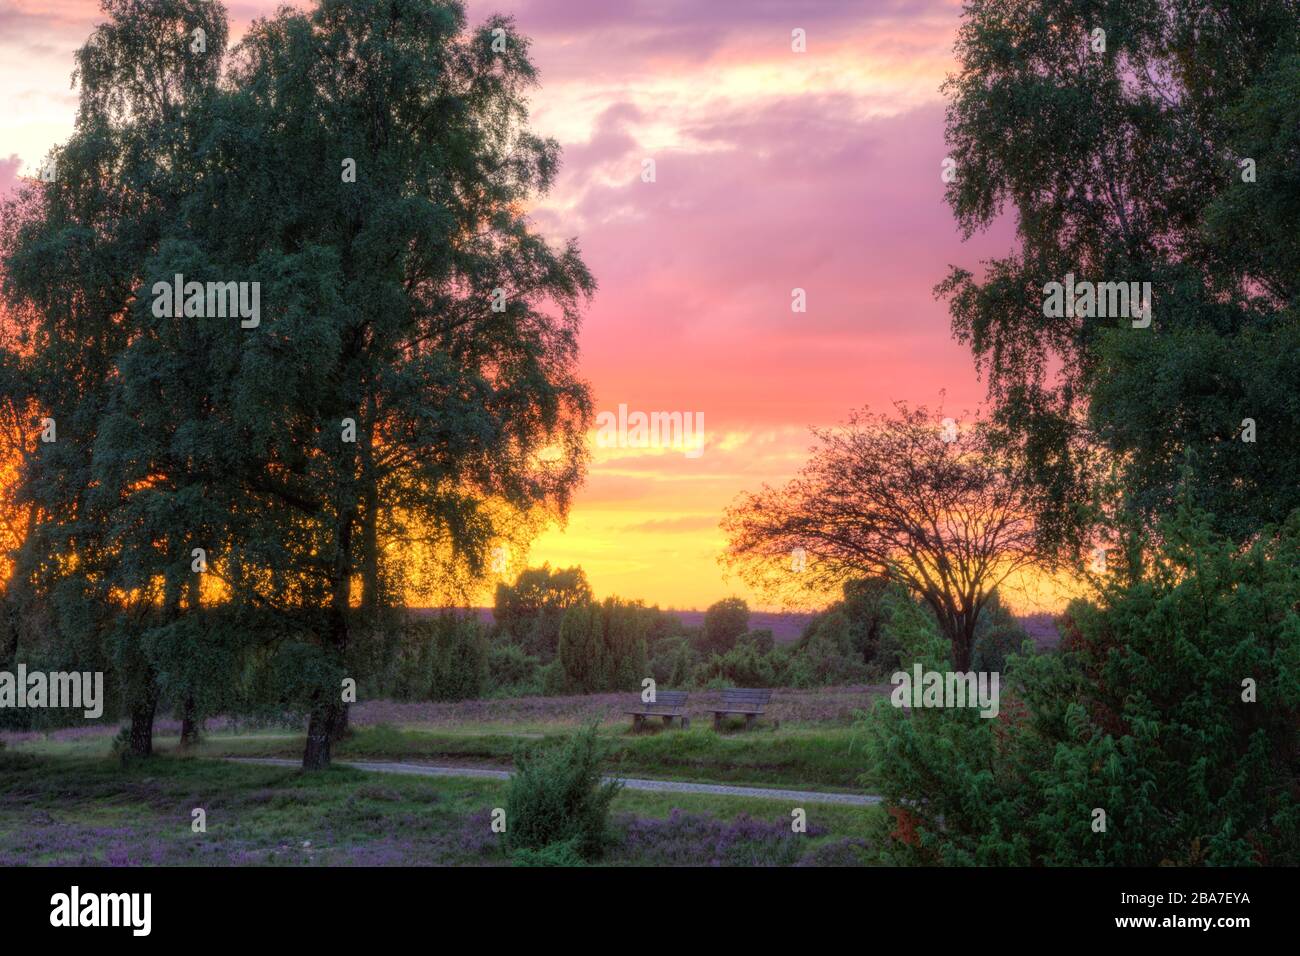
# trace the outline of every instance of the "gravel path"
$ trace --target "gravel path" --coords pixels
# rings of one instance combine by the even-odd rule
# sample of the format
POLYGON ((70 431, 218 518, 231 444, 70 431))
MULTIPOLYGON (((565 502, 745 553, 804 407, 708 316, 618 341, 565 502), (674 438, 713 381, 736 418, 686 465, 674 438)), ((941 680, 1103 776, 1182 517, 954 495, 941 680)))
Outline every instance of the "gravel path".
MULTIPOLYGON (((881 797, 869 795, 817 792, 783 789, 750 787, 630 778, 620 778, 627 789, 663 792, 692 793, 799 801, 811 803, 831 803, 855 805, 872 805, 880 802, 881 797)), ((509 771, 467 767, 447 767, 384 761, 335 761, 336 764, 370 772, 403 774, 422 776, 447 776, 504 779, 510 777, 509 771)), ((284 758, 247 758, 231 757, 226 759, 232 762, 289 767, 300 767, 301 761, 284 758)))

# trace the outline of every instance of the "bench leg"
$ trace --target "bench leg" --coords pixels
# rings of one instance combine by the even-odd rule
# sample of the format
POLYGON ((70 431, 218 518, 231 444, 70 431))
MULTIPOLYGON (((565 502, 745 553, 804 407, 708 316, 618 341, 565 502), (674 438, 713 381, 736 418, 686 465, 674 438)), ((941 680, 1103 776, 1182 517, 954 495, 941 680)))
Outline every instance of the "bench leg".
POLYGON ((690 718, 687 716, 682 716, 680 721, 682 730, 689 730, 690 726, 690 718))
POLYGON ((714 713, 713 718, 713 730, 720 732, 722 729, 722 715, 718 713, 714 713))
POLYGON ((747 714, 745 717, 745 729, 748 730, 752 729, 757 719, 756 715, 752 714, 747 714))
POLYGON ((633 715, 633 725, 632 729, 634 733, 639 733, 642 729, 644 717, 640 715, 633 715))

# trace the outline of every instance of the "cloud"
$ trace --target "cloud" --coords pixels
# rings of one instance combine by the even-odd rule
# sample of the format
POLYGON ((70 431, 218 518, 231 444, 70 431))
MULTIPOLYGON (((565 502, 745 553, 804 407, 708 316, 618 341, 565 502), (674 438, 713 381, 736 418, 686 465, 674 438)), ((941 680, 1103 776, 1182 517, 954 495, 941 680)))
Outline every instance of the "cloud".
MULTIPOLYGON (((939 85, 950 68, 960 0, 556 0, 470 0, 471 25, 498 11, 514 14, 540 71, 541 85, 531 93, 534 127, 565 147, 555 190, 531 211, 538 228, 551 237, 576 236, 600 287, 583 327, 581 365, 597 407, 703 412, 708 442, 703 457, 629 450, 594 459, 566 535, 549 535, 534 557, 585 566, 600 590, 703 606, 725 591, 716 572, 717 515, 743 491, 789 479, 807 457, 809 425, 833 425, 854 408, 902 399, 933 404, 944 388, 951 407, 972 407, 983 394, 967 350, 952 340, 946 307, 931 292, 952 264, 970 267, 1011 247, 1009 228, 962 243, 943 200, 944 117, 939 85), (807 30, 807 53, 790 51, 790 30, 807 30), (656 159, 657 182, 641 182, 641 160, 656 159), (793 288, 806 291, 807 312, 791 312, 793 288)), ((93 0, 0 0, 0 62, 23 63, 0 80, 11 101, 25 90, 48 90, 40 117, 28 109, 0 120, 0 139, 33 162, 70 130, 75 108, 66 95, 73 51, 103 17, 93 0)), ((240 0, 229 7, 234 38, 254 16, 272 15, 279 0, 240 0)), ((0 162, 0 190, 12 187, 19 166, 15 155, 0 162)))
POLYGON ((715 514, 707 515, 683 516, 644 521, 626 526, 625 530, 630 531, 662 533, 689 532, 704 530, 714 530, 718 527, 719 517, 715 514))

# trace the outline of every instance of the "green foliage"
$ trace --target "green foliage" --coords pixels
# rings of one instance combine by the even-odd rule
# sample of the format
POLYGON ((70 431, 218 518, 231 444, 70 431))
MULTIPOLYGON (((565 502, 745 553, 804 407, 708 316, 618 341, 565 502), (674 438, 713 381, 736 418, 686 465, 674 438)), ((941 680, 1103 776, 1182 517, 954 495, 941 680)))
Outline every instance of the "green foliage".
POLYGON ((765 628, 745 632, 737 639, 737 646, 751 646, 761 654, 771 653, 775 645, 773 632, 769 629, 765 628))
POLYGON ((746 602, 739 598, 728 598, 714 603, 706 611, 699 640, 698 648, 703 654, 724 653, 730 650, 742 634, 749 630, 749 610, 746 602))
POLYGON ((971 669, 978 672, 1001 672, 1005 670, 1009 656, 1020 652, 1028 636, 1013 614, 1003 605, 999 594, 994 592, 983 610, 976 628, 972 649, 971 669))
POLYGON ((955 864, 1062 865, 1296 865, 1300 860, 1300 514, 1244 551, 1213 532, 1208 517, 1185 510, 1162 528, 1163 549, 1152 554, 1143 580, 1113 585, 1101 606, 1078 602, 1071 606, 1062 653, 1014 657, 997 719, 981 719, 974 710, 925 709, 907 715, 885 704, 878 705, 867 726, 882 791, 899 824, 892 851, 897 859, 955 864), (1093 832, 1093 810, 1106 812, 1107 830, 1093 832), (1246 679, 1255 682, 1256 702, 1243 700, 1246 679))
POLYGON ((680 687, 689 684, 696 657, 688 640, 685 636, 657 642, 649 662, 650 673, 660 687, 680 687))
MULTIPOLYGON (((526 90, 537 80, 525 41, 503 17, 471 31, 461 5, 427 0, 321 0, 306 11, 284 6, 245 31, 238 56, 227 56, 225 10, 209 0, 107 0, 105 21, 77 55, 80 102, 74 134, 57 152, 57 181, 22 186, 0 215, 3 310, 17 323, 0 356, 0 396, 9 407, 40 409, 57 421, 60 440, 35 446, 19 491, 43 516, 23 550, 19 576, 53 612, 61 641, 93 645, 112 661, 131 716, 145 730, 169 694, 206 706, 232 699, 224 686, 204 697, 216 671, 233 674, 238 642, 206 620, 191 549, 202 546, 232 612, 277 614, 258 639, 317 647, 297 674, 257 660, 259 678, 282 673, 292 684, 270 693, 312 713, 306 762, 323 767, 337 722, 337 675, 369 657, 357 645, 385 638, 380 613, 411 588, 455 592, 482 578, 490 548, 535 509, 562 514, 582 471, 591 396, 576 372, 580 315, 595 285, 573 242, 546 242, 522 212, 553 184, 560 147, 529 131, 526 90), (239 282, 258 288, 259 315, 198 315, 154 302, 178 273, 191 282, 239 282), (193 56, 184 38, 201 24, 208 49, 193 56), (489 307, 494 287, 512 290, 504 312, 489 307), (506 53, 490 50, 496 28, 507 34, 506 53), (356 161, 355 182, 340 176, 344 158, 356 161)), ((476 694, 482 658, 474 636, 440 624, 409 666, 438 698, 476 694)))
POLYGON ((557 660, 563 672, 566 685, 581 693, 589 693, 602 688, 604 673, 603 650, 603 614, 600 605, 580 605, 569 609, 564 615, 561 625, 557 660))
POLYGON ((952 654, 951 644, 940 630, 932 612, 920 602, 900 590, 891 594, 884 602, 884 617, 882 625, 879 658, 882 667, 878 676, 887 677, 897 668, 907 668, 919 660, 927 667, 938 668, 946 665, 952 654))
MULTIPOLYGON (((602 780, 601 765, 608 755, 592 725, 571 735, 560 748, 520 747, 515 753, 515 771, 510 780, 506 801, 506 842, 511 854, 521 850, 540 851, 555 844, 570 843, 572 850, 586 859, 595 859, 601 855, 608 840, 608 819, 610 804, 621 788, 619 782, 602 780)), ((562 856, 566 851, 558 848, 549 851, 549 857, 562 856)))
POLYGON ((788 685, 789 651, 783 647, 764 654, 753 644, 739 644, 723 654, 715 654, 696 666, 693 676, 694 683, 698 686, 732 686, 769 688, 788 685))
POLYGON ((868 682, 873 672, 855 655, 845 652, 842 644, 823 631, 809 641, 801 641, 790 659, 787 681, 791 687, 815 687, 868 682))
MULTIPOLYGON (((704 656, 689 667, 690 682, 699 687, 720 688, 729 686, 809 688, 883 681, 905 661, 944 659, 949 651, 931 612, 898 586, 846 589, 851 597, 813 618, 800 640, 792 645, 775 645, 768 631, 750 632, 741 636, 728 652, 704 656)), ((684 650, 677 646, 664 658, 652 658, 656 679, 667 685, 681 685, 682 669, 690 662, 684 650), (671 672, 672 680, 666 681, 658 675, 671 672)))
POLYGON ((393 695, 402 700, 452 701, 478 698, 484 694, 488 685, 489 665, 487 628, 473 616, 443 613, 434 618, 408 621, 402 629, 402 644, 393 695))
POLYGON ((507 644, 492 644, 489 650, 487 663, 489 692, 494 696, 514 697, 542 693, 541 663, 538 658, 528 654, 519 645, 507 644))
POLYGON ((1295 395, 1300 385, 1300 269, 1295 224, 1300 207, 1297 164, 1300 21, 1292 0, 1260 0, 1223 17, 1206 17, 1196 4, 1125 1, 1106 4, 1104 18, 1091 0, 1009 4, 980 0, 967 5, 956 45, 961 66, 948 83, 948 149, 961 173, 946 189, 949 203, 965 235, 1007 218, 1016 223, 1016 252, 989 263, 981 278, 956 267, 938 289, 949 298, 954 330, 985 371, 1001 437, 1033 490, 1041 537, 1072 558, 1085 548, 1098 506, 1123 508, 1136 525, 1150 527, 1173 512, 1179 487, 1190 486, 1220 532, 1245 542, 1265 523, 1279 524, 1300 502, 1300 446, 1290 439, 1300 428, 1295 395), (1044 316, 1041 290, 1069 273, 1090 282, 1152 282, 1152 326, 1134 329, 1129 317, 1044 316), (1104 20, 1106 51, 1085 48, 1090 31, 1104 20), (1240 441, 1246 417, 1259 423, 1255 443, 1240 441), (1255 177, 1245 180, 1244 160, 1254 161, 1255 177))
POLYGON ((520 573, 513 585, 502 582, 497 587, 495 596, 494 619, 498 627, 528 652, 546 662, 552 660, 558 651, 561 622, 565 612, 571 607, 592 603, 592 593, 583 570, 577 567, 553 570, 546 564, 539 568, 530 568, 520 573))
POLYGON ((639 690, 641 680, 648 675, 647 636, 653 621, 660 614, 656 609, 644 607, 640 602, 625 602, 615 598, 609 598, 601 604, 581 605, 570 608, 562 619, 558 660, 563 670, 567 686, 577 693, 589 693, 604 690, 639 690))
POLYGON ((877 664, 881 634, 886 614, 886 602, 902 592, 902 588, 881 578, 853 579, 843 585, 841 598, 810 620, 802 636, 802 641, 812 641, 820 636, 829 637, 844 656, 856 656, 862 664, 873 666, 877 664))
POLYGON ((511 854, 511 862, 517 867, 571 867, 585 865, 586 862, 578 851, 578 839, 570 839, 546 845, 538 849, 531 849, 524 847, 514 850, 511 854))
POLYGON ((543 694, 547 696, 561 696, 571 692, 567 674, 564 669, 563 662, 558 658, 540 669, 540 676, 543 694))

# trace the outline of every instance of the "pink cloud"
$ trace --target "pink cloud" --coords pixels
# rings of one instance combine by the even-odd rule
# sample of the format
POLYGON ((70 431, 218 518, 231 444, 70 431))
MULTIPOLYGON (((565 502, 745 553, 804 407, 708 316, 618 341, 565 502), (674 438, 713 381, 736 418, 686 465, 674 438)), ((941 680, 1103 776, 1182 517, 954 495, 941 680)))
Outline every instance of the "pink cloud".
POLYGON ((880 121, 845 122, 852 105, 837 97, 808 97, 720 114, 687 130, 705 149, 656 152, 657 182, 640 181, 642 150, 627 129, 633 118, 653 115, 648 107, 608 109, 590 141, 567 152, 557 193, 577 198, 572 210, 542 209, 537 218, 551 231, 578 235, 601 288, 586 323, 583 359, 603 405, 625 401, 645 407, 705 411, 717 426, 800 425, 838 421, 851 406, 903 399, 933 403, 945 387, 954 401, 977 402, 981 392, 966 351, 951 341, 946 308, 931 293, 951 262, 972 265, 1007 248, 1011 234, 1004 229, 962 245, 942 199, 943 119, 938 105, 880 121), (791 289, 806 289, 808 313, 791 313, 791 289), (614 185, 602 180, 613 167, 623 174, 614 185))

